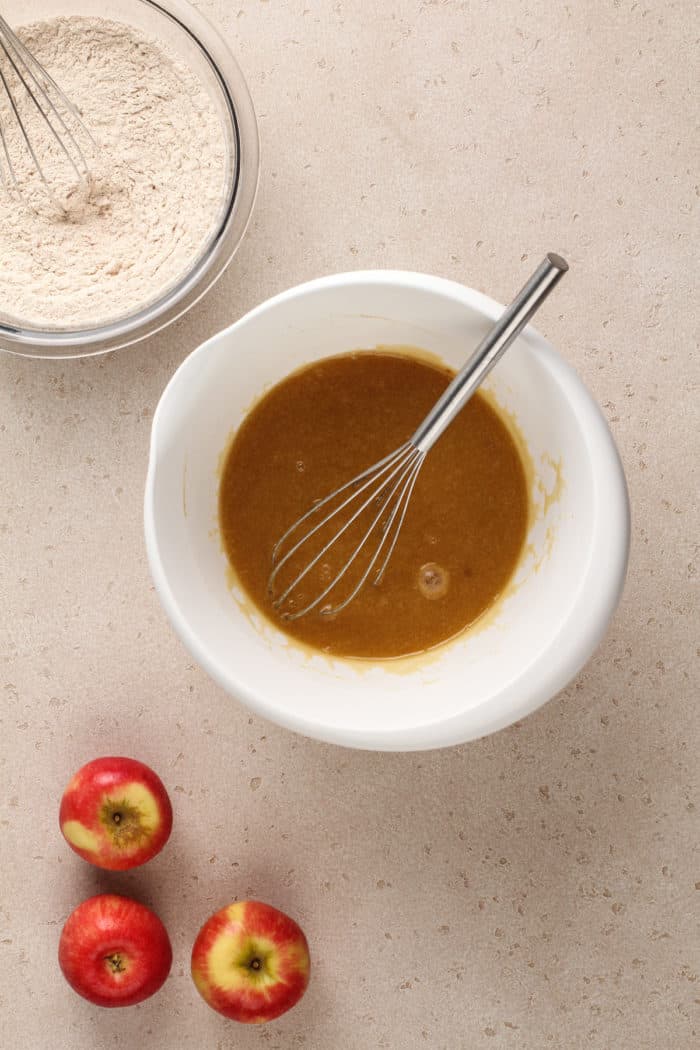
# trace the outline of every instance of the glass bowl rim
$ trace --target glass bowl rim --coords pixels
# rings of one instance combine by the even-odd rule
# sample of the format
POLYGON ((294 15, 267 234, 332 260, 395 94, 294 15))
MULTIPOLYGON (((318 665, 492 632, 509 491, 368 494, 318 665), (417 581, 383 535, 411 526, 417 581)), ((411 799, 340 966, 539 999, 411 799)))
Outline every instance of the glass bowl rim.
POLYGON ((130 346, 157 333, 181 317, 205 296, 230 263, 245 234, 253 209, 259 182, 259 132, 253 104, 243 73, 221 32, 187 0, 140 0, 176 25, 200 51, 209 66, 222 94, 225 110, 224 120, 229 123, 235 152, 234 167, 222 212, 206 246, 190 268, 178 281, 146 306, 94 327, 33 328, 20 320, 0 319, 0 351, 27 357, 62 359, 97 355, 130 346), (240 216, 241 222, 237 233, 233 230, 234 220, 240 216))

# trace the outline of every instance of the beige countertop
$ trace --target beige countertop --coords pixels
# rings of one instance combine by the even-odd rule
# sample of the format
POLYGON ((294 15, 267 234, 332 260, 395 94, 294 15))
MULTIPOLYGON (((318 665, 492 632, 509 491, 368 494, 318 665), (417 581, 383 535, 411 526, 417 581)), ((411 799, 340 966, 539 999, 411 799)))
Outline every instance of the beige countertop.
POLYGON ((263 1047, 267 1050, 541 1050, 655 1050, 691 1048, 697 1038, 698 766, 697 446, 699 361, 694 331, 691 237, 697 234, 697 150, 693 157, 692 64, 688 5, 657 0, 571 3, 412 0, 200 1, 198 6, 223 28, 247 75, 260 121, 264 171, 251 229, 225 279, 186 319, 148 344, 104 359, 50 364, 3 357, 0 361, 0 696, 0 960, 0 1042, 10 1050, 69 1050, 263 1047), (573 363, 605 409, 628 473, 633 513, 633 544, 627 589, 605 642, 573 685, 524 723, 476 743, 432 754, 355 753, 305 740, 249 715, 196 668, 166 622, 149 579, 142 534, 142 498, 151 416, 173 369, 199 342, 274 292, 321 273, 368 267, 410 267, 462 280, 504 301, 549 248, 564 253, 573 270, 541 315, 540 327, 573 363), (307 997, 287 1018, 261 1029, 236 1027, 205 1008, 189 977, 189 949, 202 920, 235 896, 253 895, 290 911, 307 930, 316 966, 307 997), (70 853, 57 832, 58 800, 72 770, 105 752, 131 754, 151 764, 166 781, 176 812, 172 840, 158 860, 128 875, 103 875, 70 853), (100 1011, 72 994, 57 969, 56 948, 62 922, 82 897, 106 888, 132 893, 155 907, 172 933, 176 961, 161 994, 132 1010, 100 1011))

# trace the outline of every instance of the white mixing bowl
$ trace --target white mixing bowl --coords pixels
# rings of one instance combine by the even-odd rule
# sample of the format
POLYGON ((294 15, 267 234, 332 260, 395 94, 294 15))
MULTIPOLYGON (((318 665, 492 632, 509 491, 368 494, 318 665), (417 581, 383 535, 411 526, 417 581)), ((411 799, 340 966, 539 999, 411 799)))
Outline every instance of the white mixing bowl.
POLYGON ((174 627, 194 657, 225 690, 263 716, 306 735, 348 746, 386 750, 428 749, 469 740, 502 728, 537 708, 567 684, 598 646, 619 598, 626 570, 630 526, 626 483, 617 450, 601 412, 573 370, 535 330, 527 329, 493 372, 487 385, 523 435, 532 461, 533 520, 524 556, 509 594, 473 629, 425 656, 395 661, 348 661, 306 651, 249 608, 232 585, 216 524, 220 456, 251 405, 267 388, 303 364, 340 352, 380 345, 414 345, 431 352, 458 369, 502 308, 487 297, 453 282, 413 273, 370 271, 328 277, 294 288, 264 303, 192 353, 171 378, 154 417, 145 502, 145 526, 148 555, 156 589, 174 627))

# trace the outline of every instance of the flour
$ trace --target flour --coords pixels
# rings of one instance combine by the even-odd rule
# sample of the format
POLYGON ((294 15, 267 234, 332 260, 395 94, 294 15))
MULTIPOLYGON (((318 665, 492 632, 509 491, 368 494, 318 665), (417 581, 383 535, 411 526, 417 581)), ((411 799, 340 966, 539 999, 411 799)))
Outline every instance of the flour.
MULTIPOLYGON (((71 187, 65 211, 25 196, 23 203, 12 201, 0 186, 0 318, 39 327, 92 327, 134 312, 152 302, 179 280, 202 254, 220 216, 225 194, 226 158, 222 125, 214 101, 198 76, 132 27, 102 19, 71 16, 24 26, 18 34, 80 110, 100 146, 97 155, 90 158, 90 183, 71 187)), ((9 115, 0 107, 0 120, 9 121, 9 115)))

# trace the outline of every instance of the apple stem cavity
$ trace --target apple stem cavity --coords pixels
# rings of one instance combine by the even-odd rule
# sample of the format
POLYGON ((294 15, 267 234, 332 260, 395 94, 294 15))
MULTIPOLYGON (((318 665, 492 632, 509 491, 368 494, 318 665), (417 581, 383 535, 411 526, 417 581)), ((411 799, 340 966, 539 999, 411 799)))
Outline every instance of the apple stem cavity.
POLYGON ((252 959, 249 965, 252 970, 257 971, 261 970, 262 966, 262 961, 257 957, 252 959))
POLYGON ((112 819, 115 824, 119 824, 122 820, 122 816, 120 812, 115 812, 112 817, 112 819))
POLYGON ((121 953, 115 952, 106 956, 105 955, 105 960, 112 973, 123 973, 126 969, 121 953))

